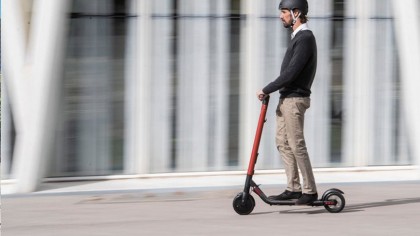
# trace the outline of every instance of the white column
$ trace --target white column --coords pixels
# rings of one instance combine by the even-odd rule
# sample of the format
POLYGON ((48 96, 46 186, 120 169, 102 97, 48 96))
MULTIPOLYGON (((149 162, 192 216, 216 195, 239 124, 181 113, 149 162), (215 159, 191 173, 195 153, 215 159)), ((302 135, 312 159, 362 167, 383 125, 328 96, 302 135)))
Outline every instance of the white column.
POLYGON ((400 65, 401 91, 402 111, 406 120, 407 134, 409 145, 414 162, 420 167, 420 146, 418 145, 420 141, 420 107, 418 103, 418 89, 420 85, 418 69, 420 64, 420 12, 420 3, 415 0, 398 1, 394 0, 392 2, 395 23, 394 21, 396 40, 398 49, 400 65))
MULTIPOLYGON (((26 23, 31 21, 26 12, 22 1, 10 0, 6 0, 2 2, 2 32, 1 36, 2 60, 2 96, 2 106, 1 110, 2 114, 1 141, 1 153, 2 161, 1 165, 2 177, 16 177, 11 175, 13 170, 8 171, 11 166, 12 152, 13 147, 11 141, 10 131, 11 127, 11 112, 14 116, 13 121, 17 131, 24 131, 25 122, 25 105, 28 86, 25 82, 24 71, 24 64, 26 55, 27 37, 29 29, 26 23)), ((21 142, 23 134, 20 132, 20 135, 16 136, 17 143, 21 142)))
MULTIPOLYGON (((138 95, 137 88, 137 75, 136 71, 137 55, 137 44, 139 35, 137 31, 137 26, 140 16, 138 16, 128 21, 127 28, 127 43, 126 41, 127 48, 125 56, 125 75, 124 80, 125 84, 124 103, 124 144, 123 154, 124 158, 124 173, 129 174, 136 173, 137 167, 136 160, 137 154, 136 141, 137 135, 136 130, 137 120, 136 113, 137 115, 136 96, 138 95)), ((138 1, 130 1, 129 13, 133 15, 137 15, 137 5, 138 1)))
POLYGON ((201 171, 207 169, 209 149, 209 129, 214 127, 209 127, 209 113, 210 59, 210 19, 208 18, 210 6, 210 1, 181 0, 179 3, 179 14, 186 17, 178 19, 179 26, 178 37, 178 50, 177 97, 176 163, 178 170, 201 171))
MULTIPOLYGON (((40 0, 34 2, 33 11, 33 16, 31 24, 31 35, 28 47, 28 57, 24 68, 19 69, 26 70, 25 74, 26 78, 18 74, 13 74, 8 80, 19 80, 23 83, 27 83, 27 90, 17 87, 11 88, 14 94, 19 93, 18 99, 24 99, 18 102, 25 103, 25 109, 18 113, 18 115, 26 115, 22 117, 17 117, 18 122, 23 121, 24 125, 22 123, 16 126, 17 130, 17 137, 14 155, 13 174, 17 178, 16 192, 29 192, 35 190, 39 182, 44 175, 48 160, 49 151, 52 147, 55 124, 55 117, 57 102, 59 98, 59 81, 63 55, 66 25, 68 1, 40 0)), ((15 48, 22 45, 13 44, 14 48, 5 48, 6 51, 14 49, 22 53, 22 49, 15 48)))
POLYGON ((228 131, 229 113, 228 109, 229 101, 229 52, 228 48, 229 42, 229 32, 228 5, 229 1, 223 0, 213 0, 211 6, 211 14, 217 18, 211 20, 210 37, 210 67, 209 88, 210 92, 209 117, 210 126, 209 133, 209 168, 215 170, 223 170, 227 164, 228 142, 228 131))
POLYGON ((170 170, 171 156, 171 130, 173 126, 172 115, 173 84, 172 57, 172 30, 173 19, 170 17, 172 13, 172 0, 154 0, 152 13, 157 15, 152 20, 152 42, 150 46, 152 47, 151 58, 152 59, 151 66, 151 107, 151 135, 150 133, 151 147, 150 164, 150 171, 155 172, 166 172, 170 170))
POLYGON ((396 80, 397 76, 396 72, 397 56, 395 52, 396 45, 393 40, 394 36, 392 17, 391 13, 392 7, 389 0, 376 0, 375 12, 372 15, 378 18, 372 20, 372 25, 374 34, 371 41, 375 42, 372 46, 374 51, 373 60, 371 61, 375 83, 371 90, 374 95, 375 110, 372 110, 370 114, 374 117, 374 121, 375 143, 373 147, 375 154, 370 157, 369 164, 383 165, 396 164, 394 160, 396 152, 396 142, 397 138, 395 130, 397 129, 396 124, 396 115, 398 112, 396 106, 396 80))
POLYGON ((241 57, 240 62, 241 66, 240 77, 240 95, 239 101, 240 105, 239 130, 240 141, 239 150, 239 166, 247 169, 255 135, 258 119, 261 107, 261 103, 256 97, 256 91, 265 86, 264 81, 262 78, 263 58, 263 45, 265 38, 261 16, 263 16, 265 2, 258 0, 244 0, 241 7, 242 13, 246 15, 246 20, 243 21, 243 25, 241 29, 241 57))
POLYGON ((152 33, 151 24, 151 18, 152 0, 133 1, 133 6, 138 17, 136 22, 129 26, 129 32, 134 37, 129 37, 131 41, 128 42, 128 56, 131 60, 127 63, 126 96, 127 105, 126 110, 126 139, 124 159, 124 168, 126 173, 150 173, 151 143, 150 138, 152 134, 151 123, 151 113, 153 96, 158 96, 158 94, 153 94, 151 90, 151 47, 152 43, 151 38, 152 33))
POLYGON ((330 92, 332 77, 330 44, 331 46, 331 25, 332 7, 333 4, 331 0, 318 0, 317 2, 309 1, 309 11, 308 15, 309 19, 308 25, 315 36, 317 44, 317 72, 312 86, 311 105, 306 114, 305 121, 305 136, 307 143, 308 152, 313 166, 326 167, 329 163, 331 138, 330 133, 331 111, 330 92))
POLYGON ((344 90, 343 123, 344 127, 343 146, 343 152, 344 164, 352 166, 365 166, 374 154, 373 150, 374 138, 375 135, 373 127, 374 118, 373 114, 374 108, 374 98, 372 90, 375 86, 371 68, 372 56, 372 28, 370 19, 372 10, 372 1, 355 0, 347 2, 346 9, 346 17, 352 18, 345 21, 344 62, 344 90))
POLYGON ((22 129, 26 122, 24 119, 25 115, 26 99, 27 90, 29 86, 24 79, 26 50, 28 41, 27 39, 29 30, 27 24, 29 19, 25 19, 25 13, 22 1, 12 0, 4 0, 2 3, 2 32, 1 36, 2 58, 3 83, 5 84, 8 91, 11 105, 10 109, 13 112, 16 129, 22 129))

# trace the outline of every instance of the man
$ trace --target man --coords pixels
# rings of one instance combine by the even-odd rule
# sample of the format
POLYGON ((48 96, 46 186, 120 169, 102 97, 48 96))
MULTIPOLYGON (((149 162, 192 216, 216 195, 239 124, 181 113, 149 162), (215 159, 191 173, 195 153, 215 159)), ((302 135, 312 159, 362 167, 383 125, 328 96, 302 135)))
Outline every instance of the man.
POLYGON ((318 196, 314 177, 304 137, 304 117, 305 111, 310 107, 310 100, 311 88, 315 75, 317 63, 317 48, 315 38, 312 32, 308 28, 307 23, 308 4, 306 0, 282 0, 279 5, 279 10, 281 11, 280 18, 285 28, 291 28, 293 31, 290 42, 283 60, 279 77, 261 90, 257 92, 257 97, 261 100, 268 94, 279 90, 280 94, 280 99, 276 113, 277 132, 276 139, 277 148, 281 154, 287 177, 287 187, 285 191, 279 195, 269 197, 274 200, 284 200, 297 199, 296 205, 304 205, 309 204, 316 200, 318 196), (300 183, 298 168, 301 172, 303 179, 303 188, 300 183))

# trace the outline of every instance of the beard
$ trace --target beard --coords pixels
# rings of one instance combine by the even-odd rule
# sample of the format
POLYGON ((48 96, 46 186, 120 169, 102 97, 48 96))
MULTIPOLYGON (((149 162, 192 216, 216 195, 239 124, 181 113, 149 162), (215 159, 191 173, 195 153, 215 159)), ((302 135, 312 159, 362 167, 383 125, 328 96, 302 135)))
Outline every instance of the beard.
POLYGON ((286 22, 287 21, 282 21, 284 28, 290 28, 292 25, 292 21, 286 22))

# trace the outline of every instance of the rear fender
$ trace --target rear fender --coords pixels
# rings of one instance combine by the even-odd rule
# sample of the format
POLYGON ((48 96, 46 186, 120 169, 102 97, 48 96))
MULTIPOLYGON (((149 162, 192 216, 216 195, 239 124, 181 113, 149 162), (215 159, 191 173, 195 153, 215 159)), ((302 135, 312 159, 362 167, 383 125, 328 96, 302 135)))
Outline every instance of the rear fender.
POLYGON ((336 188, 332 188, 328 190, 324 192, 324 193, 321 199, 324 200, 325 200, 325 197, 330 193, 335 193, 333 192, 343 194, 345 193, 339 189, 336 188))

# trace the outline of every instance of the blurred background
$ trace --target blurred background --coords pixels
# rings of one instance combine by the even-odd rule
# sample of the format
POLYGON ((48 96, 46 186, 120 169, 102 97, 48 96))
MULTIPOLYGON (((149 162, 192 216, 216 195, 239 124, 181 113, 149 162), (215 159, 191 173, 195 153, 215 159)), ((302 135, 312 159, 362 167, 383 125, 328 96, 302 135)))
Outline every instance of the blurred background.
MULTIPOLYGON (((96 176, 183 172, 244 170, 248 164, 261 104, 254 93, 277 77, 291 32, 283 27, 279 17, 278 0, 32 0, 2 0, 1 165, 1 180, 16 180, 25 187, 20 191, 33 191, 44 177, 96 176)), ((314 167, 416 166, 420 163, 419 148, 418 98, 412 89, 419 85, 419 77, 415 70, 420 64, 419 53, 420 35, 420 5, 418 0, 403 1, 381 0, 309 0, 309 27, 314 32, 318 46, 318 67, 311 98, 311 107, 307 112, 305 128, 308 149, 314 167)), ((280 95, 272 93, 257 169, 282 169, 281 160, 275 146, 275 109, 280 95)))

